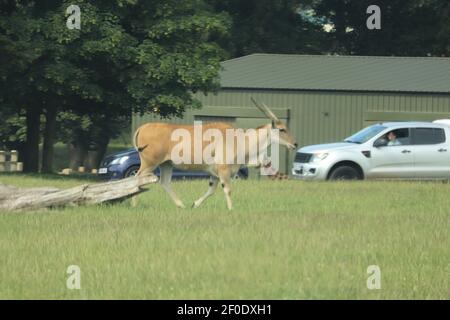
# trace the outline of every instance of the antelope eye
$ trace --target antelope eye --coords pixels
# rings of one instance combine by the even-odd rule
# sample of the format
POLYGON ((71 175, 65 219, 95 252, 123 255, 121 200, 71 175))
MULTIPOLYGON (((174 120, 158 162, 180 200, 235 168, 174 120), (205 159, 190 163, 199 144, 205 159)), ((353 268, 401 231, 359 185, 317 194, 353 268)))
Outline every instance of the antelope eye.
POLYGON ((286 129, 282 129, 284 128, 278 130, 281 132, 286 132, 286 129))

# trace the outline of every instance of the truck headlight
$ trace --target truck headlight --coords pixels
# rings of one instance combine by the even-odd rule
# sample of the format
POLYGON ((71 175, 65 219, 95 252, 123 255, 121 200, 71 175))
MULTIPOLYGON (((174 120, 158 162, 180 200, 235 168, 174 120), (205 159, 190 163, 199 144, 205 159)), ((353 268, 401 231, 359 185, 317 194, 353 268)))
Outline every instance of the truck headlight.
POLYGON ((329 154, 330 153, 315 153, 314 152, 313 157, 311 161, 314 162, 318 162, 325 159, 329 154))
POLYGON ((110 163, 114 165, 117 164, 122 164, 127 160, 129 159, 129 156, 122 156, 122 157, 114 159, 114 160, 110 163))

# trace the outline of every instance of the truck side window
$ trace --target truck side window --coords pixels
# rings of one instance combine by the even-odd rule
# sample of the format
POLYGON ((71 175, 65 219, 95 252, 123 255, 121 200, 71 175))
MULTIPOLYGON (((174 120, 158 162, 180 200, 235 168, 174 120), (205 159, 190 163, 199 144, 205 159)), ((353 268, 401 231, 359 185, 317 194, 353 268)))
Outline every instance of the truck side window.
POLYGON ((438 144, 442 143, 446 141, 445 135, 445 131, 443 129, 439 128, 414 128, 413 131, 413 140, 415 145, 427 145, 438 144))
POLYGON ((409 145, 410 145, 411 141, 409 132, 409 128, 402 128, 400 129, 392 130, 386 134, 386 138, 388 141, 387 147, 388 146, 409 145))

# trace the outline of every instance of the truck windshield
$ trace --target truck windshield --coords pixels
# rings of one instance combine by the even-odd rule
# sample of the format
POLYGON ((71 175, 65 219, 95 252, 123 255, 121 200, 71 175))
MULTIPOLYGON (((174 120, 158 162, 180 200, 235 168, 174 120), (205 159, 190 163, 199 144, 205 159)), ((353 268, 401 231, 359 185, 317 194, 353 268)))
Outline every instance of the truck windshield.
POLYGON ((385 127, 385 126, 377 124, 378 125, 373 125, 366 128, 345 139, 345 142, 361 144, 364 143, 388 127, 385 127))

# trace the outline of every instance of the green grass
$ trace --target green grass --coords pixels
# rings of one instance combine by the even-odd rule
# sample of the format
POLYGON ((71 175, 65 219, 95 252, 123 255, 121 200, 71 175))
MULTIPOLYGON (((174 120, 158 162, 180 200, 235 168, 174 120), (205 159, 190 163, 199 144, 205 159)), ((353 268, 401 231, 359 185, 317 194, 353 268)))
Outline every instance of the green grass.
MULTIPOLYGON (((176 209, 159 185, 151 186, 149 191, 140 195, 138 207, 132 208, 129 201, 117 204, 21 213, 0 213, 0 298, 99 299, 113 298, 184 299, 450 299, 450 185, 441 183, 409 182, 308 183, 296 181, 236 181, 233 185, 234 212, 227 212, 221 189, 199 209, 176 209), (81 268, 81 290, 66 289, 67 267, 73 263, 81 268), (368 265, 378 265, 381 270, 381 290, 368 290, 366 286, 368 265)), ((1 175, 0 182, 24 186, 55 186, 64 188, 87 182, 80 178, 1 175)), ((174 187, 187 206, 207 189, 207 181, 174 182, 174 187)))

